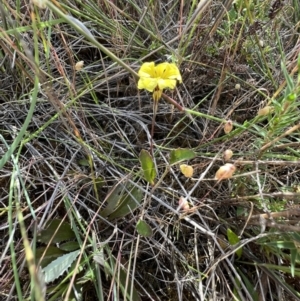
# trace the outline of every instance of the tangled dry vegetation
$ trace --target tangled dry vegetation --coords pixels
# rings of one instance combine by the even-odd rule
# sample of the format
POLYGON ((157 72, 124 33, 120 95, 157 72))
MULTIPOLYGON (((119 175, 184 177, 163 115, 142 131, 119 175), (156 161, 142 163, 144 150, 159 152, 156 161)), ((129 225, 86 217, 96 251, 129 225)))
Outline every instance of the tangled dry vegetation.
POLYGON ((0 3, 0 81, 0 300, 62 300, 300 300, 299 236, 299 175, 299 154, 300 36, 300 7, 298 0, 248 1, 218 0, 186 1, 139 1, 78 0, 49 1, 44 8, 37 7, 44 1, 4 0, 0 3), (174 90, 164 92, 189 111, 182 112, 164 100, 160 100, 155 120, 153 155, 149 162, 156 174, 153 186, 149 184, 141 166, 141 153, 150 154, 153 106, 150 94, 137 89, 135 74, 143 62, 174 61, 180 69, 184 82, 174 90), (214 179, 217 170, 224 164, 223 151, 231 149, 234 156, 228 161, 236 167, 234 176, 220 182, 214 179), (169 159, 177 151, 186 150, 194 155, 181 162, 169 159), (189 179, 180 172, 179 162, 194 167, 193 176, 189 179), (233 120, 233 130, 226 134, 223 129, 225 120, 233 120), (186 209, 178 208, 181 198, 187 201, 186 209), (258 115, 258 110, 268 107, 267 112, 258 115))

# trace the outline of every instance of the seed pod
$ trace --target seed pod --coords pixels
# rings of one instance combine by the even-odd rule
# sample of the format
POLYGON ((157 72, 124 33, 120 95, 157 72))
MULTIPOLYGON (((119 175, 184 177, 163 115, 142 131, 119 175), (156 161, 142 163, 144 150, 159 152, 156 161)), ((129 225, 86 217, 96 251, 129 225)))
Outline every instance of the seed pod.
POLYGON ((46 2, 48 1, 44 0, 32 0, 32 3, 38 7, 42 9, 46 9, 47 7, 46 2))
POLYGON ((186 211, 190 209, 188 202, 186 198, 181 196, 179 200, 179 207, 181 210, 186 211))
POLYGON ((269 114, 273 108, 274 107, 268 106, 266 106, 262 108, 258 111, 257 116, 265 116, 269 114))
POLYGON ((224 151, 223 156, 225 162, 230 160, 232 158, 233 154, 233 153, 231 149, 228 149, 224 151))
POLYGON ((184 164, 182 164, 179 166, 182 173, 185 177, 190 178, 194 175, 193 174, 194 171, 192 166, 184 164))
POLYGON ((221 166, 217 172, 216 172, 215 176, 215 180, 219 180, 228 179, 232 177, 234 172, 235 172, 236 168, 233 164, 229 163, 224 164, 226 165, 221 166))
POLYGON ((238 82, 235 86, 235 89, 238 90, 242 87, 241 86, 238 82))
POLYGON ((83 67, 84 63, 84 61, 78 61, 75 65, 75 69, 76 71, 80 71, 83 67))
POLYGON ((224 126, 224 130, 225 134, 227 134, 231 132, 233 128, 233 124, 232 120, 227 120, 224 126))

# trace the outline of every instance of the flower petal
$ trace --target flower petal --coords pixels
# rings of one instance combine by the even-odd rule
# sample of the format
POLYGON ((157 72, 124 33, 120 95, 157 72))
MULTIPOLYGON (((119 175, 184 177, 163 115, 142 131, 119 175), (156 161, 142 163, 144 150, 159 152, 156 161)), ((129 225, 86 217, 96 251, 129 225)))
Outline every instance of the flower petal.
POLYGON ((155 72, 155 63, 153 62, 146 62, 145 64, 144 62, 138 72, 138 75, 141 77, 145 77, 149 78, 150 77, 154 78, 156 77, 155 72))
POLYGON ((167 79, 175 79, 179 81, 180 83, 182 82, 182 78, 180 72, 178 68, 175 64, 170 63, 165 70, 163 79, 164 78, 167 79))
POLYGON ((152 92, 156 89, 162 90, 166 88, 175 89, 177 79, 180 83, 182 79, 180 72, 178 68, 175 64, 169 63, 167 62, 161 63, 155 66, 155 62, 148 62, 143 64, 138 72, 140 78, 138 82, 138 89, 145 89, 152 92))
POLYGON ((145 89, 151 92, 153 92, 156 87, 158 86, 158 82, 156 78, 153 78, 141 77, 138 82, 138 89, 145 89))
POLYGON ((161 78, 166 78, 165 76, 165 72, 168 67, 169 63, 167 62, 163 62, 165 63, 161 63, 156 66, 155 67, 155 76, 161 78))
POLYGON ((156 76, 165 79, 175 79, 179 81, 180 83, 182 80, 182 78, 180 72, 178 68, 175 64, 166 62, 160 64, 155 67, 156 72, 156 76))
POLYGON ((157 83, 160 90, 162 90, 166 88, 174 89, 176 85, 176 80, 174 79, 158 79, 157 83))

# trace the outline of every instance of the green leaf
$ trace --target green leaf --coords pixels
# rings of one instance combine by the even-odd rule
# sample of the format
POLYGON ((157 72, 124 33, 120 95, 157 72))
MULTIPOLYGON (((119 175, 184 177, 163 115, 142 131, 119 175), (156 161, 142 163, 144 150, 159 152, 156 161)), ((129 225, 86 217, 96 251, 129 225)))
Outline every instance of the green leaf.
POLYGON ((237 217, 241 217, 246 216, 247 212, 247 208, 239 206, 237 206, 236 209, 236 215, 237 217))
POLYGON ((233 280, 235 281, 236 285, 234 285, 234 287, 233 294, 235 298, 234 300, 241 301, 241 299, 238 293, 239 290, 240 292, 241 284, 241 283, 237 277, 233 280))
POLYGON ((177 148, 179 149, 172 150, 170 154, 170 164, 174 164, 185 160, 189 160, 195 158, 196 154, 195 152, 189 149, 177 148))
POLYGON ((80 252, 80 250, 77 250, 70 253, 68 253, 60 257, 53 261, 47 266, 43 269, 43 271, 45 275, 45 283, 48 283, 53 281, 62 275, 71 265, 76 259, 80 252))
POLYGON ((275 247, 276 247, 280 249, 294 249, 296 248, 294 242, 292 241, 269 241, 271 242, 266 242, 263 244, 268 246, 275 247))
MULTIPOLYGON (((240 242, 240 239, 239 238, 232 230, 228 228, 227 231, 227 237, 229 242, 231 246, 235 245, 240 242)), ((237 254, 238 258, 240 258, 242 254, 242 249, 241 247, 236 250, 236 256, 237 254)))
POLYGON ((281 66, 284 76, 286 80, 287 86, 286 92, 286 96, 291 93, 294 89, 294 84, 293 79, 288 72, 285 64, 282 60, 281 62, 281 66))
POLYGON ((141 163, 142 168, 144 175, 145 180, 149 182, 152 185, 154 185, 154 180, 156 176, 156 172, 154 163, 152 157, 148 151, 144 150, 143 149, 140 153, 139 159, 141 163))
POLYGON ((108 217, 109 220, 122 217, 126 215, 136 209, 140 204, 143 198, 143 193, 139 188, 132 185, 128 183, 118 183, 113 189, 113 190, 108 193, 106 200, 107 204, 106 208, 100 211, 99 214, 103 217, 108 217))
POLYGON ((45 229, 40 232, 38 236, 38 240, 44 243, 48 244, 51 239, 51 243, 59 243, 63 241, 75 239, 75 234, 72 229, 69 223, 66 222, 59 219, 54 219, 47 224, 45 229))
POLYGON ((65 253, 62 249, 49 245, 51 246, 37 248, 35 254, 35 260, 36 264, 40 264, 42 268, 46 266, 52 262, 52 261, 60 256, 64 255, 65 253))
POLYGON ((291 249, 291 261, 290 259, 291 265, 291 276, 294 277, 295 275, 295 266, 297 258, 298 252, 298 250, 296 249, 291 249))
POLYGON ((153 234, 152 228, 144 221, 143 220, 139 220, 136 226, 137 231, 141 236, 148 237, 152 236, 153 234))
POLYGON ((116 218, 120 218, 125 216, 133 211, 137 208, 138 208, 143 198, 143 194, 141 190, 137 187, 128 186, 128 190, 126 190, 124 194, 120 200, 119 201, 116 208, 115 209, 108 217, 109 221, 116 218))
POLYGON ((125 184, 122 182, 116 185, 109 191, 105 200, 107 204, 105 208, 98 213, 103 217, 106 217, 112 213, 113 213, 118 203, 123 196, 125 191, 125 184))
POLYGON ((89 168, 90 165, 89 160, 84 158, 83 159, 79 159, 77 163, 81 166, 88 166, 89 168))
POLYGON ((106 261, 104 254, 104 250, 103 249, 99 249, 93 256, 93 260, 99 264, 100 265, 104 267, 105 267, 106 261))
MULTIPOLYGON (((300 234, 296 233, 298 232, 295 232, 291 233, 292 238, 298 242, 300 243, 300 234)), ((299 57, 300 59, 300 56, 299 57)))
POLYGON ((243 274, 241 270, 238 268, 237 267, 238 272, 241 276, 243 279, 243 281, 246 287, 248 292, 249 292, 253 299, 253 301, 258 301, 259 299, 258 294, 253 283, 251 283, 251 281, 247 278, 245 274, 243 274))
POLYGON ((69 252, 77 250, 80 248, 79 243, 76 241, 69 241, 59 245, 59 248, 62 250, 69 252))

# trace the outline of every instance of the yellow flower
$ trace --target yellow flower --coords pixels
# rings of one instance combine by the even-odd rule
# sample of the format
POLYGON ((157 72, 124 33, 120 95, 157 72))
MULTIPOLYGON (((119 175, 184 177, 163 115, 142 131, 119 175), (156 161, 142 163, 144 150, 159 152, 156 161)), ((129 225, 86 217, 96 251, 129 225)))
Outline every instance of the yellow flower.
POLYGON ((166 62, 156 65, 156 67, 154 62, 143 63, 138 73, 140 77, 138 84, 138 89, 145 89, 150 92, 153 92, 153 100, 158 101, 161 97, 163 89, 169 88, 174 89, 178 80, 181 84, 182 78, 180 72, 178 68, 175 64, 166 62))

